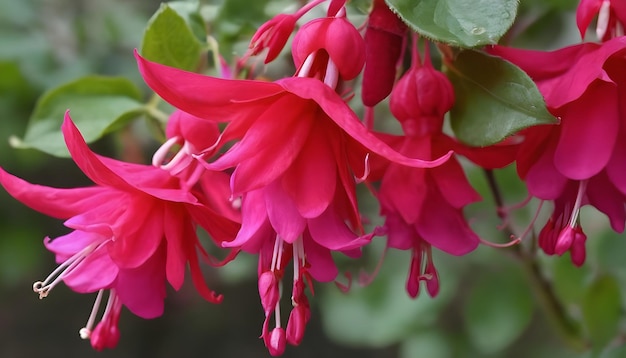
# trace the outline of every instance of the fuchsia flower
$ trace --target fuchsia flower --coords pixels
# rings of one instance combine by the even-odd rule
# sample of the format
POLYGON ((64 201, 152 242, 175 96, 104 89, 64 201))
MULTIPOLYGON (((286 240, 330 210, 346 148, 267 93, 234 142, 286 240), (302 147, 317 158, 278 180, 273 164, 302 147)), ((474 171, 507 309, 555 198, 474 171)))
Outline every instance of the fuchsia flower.
POLYGON ((169 173, 156 167, 125 163, 99 156, 90 151, 67 113, 62 129, 69 152, 76 163, 96 185, 88 188, 60 189, 31 184, 0 170, 0 184, 14 197, 30 207, 47 215, 66 220, 65 225, 75 231, 51 241, 47 237, 44 242, 47 248, 55 253, 60 266, 45 281, 35 283, 34 290, 44 298, 61 280, 78 293, 100 292, 87 326, 80 331, 83 338, 90 338, 94 349, 113 348, 119 339, 118 323, 122 304, 141 318, 153 318, 162 314, 166 280, 177 290, 183 285, 185 266, 189 264, 193 281, 200 294, 211 302, 220 302, 222 298, 206 287, 200 268, 197 251, 207 256, 197 238, 195 228, 197 223, 207 230, 217 242, 229 240, 239 227, 233 222, 224 218, 205 205, 195 190, 182 189, 180 180, 169 173), (92 329, 104 290, 110 291, 109 300, 101 322, 92 329))
POLYGON ((596 35, 600 41, 606 41, 624 35, 624 26, 626 23, 626 3, 622 0, 581 0, 577 9, 576 18, 578 28, 583 39, 585 34, 593 19, 597 14, 596 35))
POLYGON ((584 244, 585 238, 579 223, 579 211, 581 206, 590 204, 609 217, 613 230, 620 233, 624 230, 626 215, 624 207, 626 200, 626 146, 619 139, 626 134, 626 125, 622 115, 626 109, 623 87, 626 83, 626 78, 623 74, 626 51, 626 38, 620 37, 600 44, 586 43, 551 52, 545 52, 496 47, 490 51, 518 65, 531 76, 544 96, 550 112, 561 120, 561 125, 537 126, 522 131, 525 138, 517 157, 517 166, 520 177, 525 180, 529 191, 534 197, 555 202, 555 210, 540 238, 540 244, 547 254, 561 254, 569 249, 572 253, 572 259, 577 266, 584 262, 584 244))
MULTIPOLYGON (((431 246, 453 255, 463 255, 473 251, 481 240, 471 229, 463 215, 463 207, 480 200, 480 196, 470 185, 459 162, 454 157, 434 169, 413 168, 391 163, 384 170, 377 195, 381 206, 381 214, 386 217, 385 225, 388 236, 388 247, 404 250, 412 250, 412 257, 406 288, 411 297, 418 296, 420 281, 425 281, 428 293, 434 297, 439 292, 439 278, 432 259, 431 246)), ((479 160, 484 168, 493 168, 505 166, 514 160, 514 147, 504 145, 502 149, 486 148, 467 148, 442 132, 444 114, 454 105, 454 92, 451 84, 445 75, 433 68, 426 44, 426 62, 422 65, 414 42, 413 49, 413 64, 397 83, 391 93, 390 108, 392 113, 401 124, 406 136, 401 137, 381 135, 399 151, 409 157, 436 158, 452 149, 466 153, 475 160, 479 160)))
POLYGON ((242 198, 242 226, 235 240, 224 245, 259 254, 259 292, 265 315, 262 337, 272 356, 282 354, 287 343, 296 345, 300 343, 310 312, 305 287, 312 289, 311 280, 332 281, 338 274, 330 252, 337 251, 350 256, 358 256, 360 248, 371 240, 372 234, 364 234, 356 201, 355 176, 367 176, 367 153, 371 152, 399 164, 423 168, 437 166, 449 158, 450 152, 432 161, 408 158, 395 151, 367 130, 337 92, 343 80, 351 79, 361 71, 364 59, 364 45, 358 32, 345 19, 345 9, 339 8, 336 16, 315 20, 303 26, 294 39, 293 56, 298 69, 297 76, 272 82, 225 80, 186 72, 147 61, 137 55, 140 70, 147 84, 164 99, 183 111, 204 119, 227 121, 228 125, 216 143, 207 149, 201 157, 209 158, 228 141, 237 140, 224 154, 204 166, 211 171, 235 168, 231 177, 232 196, 242 198), (293 260, 292 310, 285 330, 281 324, 279 284, 288 260, 293 260), (269 329, 273 313, 274 328, 269 329))

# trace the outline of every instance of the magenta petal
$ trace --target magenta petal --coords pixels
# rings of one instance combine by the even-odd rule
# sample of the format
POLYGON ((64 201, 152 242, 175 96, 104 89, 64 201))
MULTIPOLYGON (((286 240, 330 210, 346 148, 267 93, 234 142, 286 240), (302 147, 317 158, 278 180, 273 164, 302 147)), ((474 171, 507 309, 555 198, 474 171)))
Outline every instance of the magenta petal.
POLYGON ((145 319, 155 318, 163 314, 164 306, 164 299, 166 295, 165 278, 165 274, 162 263, 165 259, 164 252, 158 252, 142 265, 133 269, 120 270, 115 288, 121 302, 134 314, 145 319))
POLYGON ((620 233, 624 231, 626 223, 626 209, 624 204, 626 201, 626 197, 613 186, 604 173, 602 173, 590 180, 587 186, 586 193, 590 204, 592 205, 602 212, 609 218, 611 226, 613 230, 620 233))
POLYGON ((371 241, 372 234, 359 237, 350 230, 346 225, 343 219, 338 215, 333 207, 329 206, 327 210, 317 218, 308 219, 308 226, 311 236, 315 242, 324 247, 334 251, 350 250, 362 247, 371 241))
POLYGON ((316 243, 314 240, 305 238, 303 242, 307 260, 310 264, 308 271, 315 280, 319 282, 329 282, 335 279, 338 274, 338 270, 334 262, 330 251, 316 243))
POLYGON ((422 238, 433 246, 443 251, 453 255, 464 255, 474 250, 479 245, 479 238, 471 229, 464 218, 461 210, 454 209, 446 201, 441 198, 440 194, 435 194, 430 191, 427 200, 428 210, 423 211, 416 226, 417 230, 422 238))
POLYGON ((107 240, 107 238, 94 233, 75 230, 63 236, 58 237, 53 240, 47 237, 44 240, 44 246, 56 255, 56 262, 60 264, 84 249, 88 246, 96 242, 103 242, 107 240))
POLYGON ((399 215, 392 213, 386 214, 385 225, 388 237, 387 246, 390 247, 402 250, 407 250, 414 247, 416 241, 420 239, 413 225, 407 224, 399 215))
POLYGON ((409 158, 399 153, 391 148, 377 137, 365 127, 353 111, 336 92, 316 79, 291 77, 276 81, 288 91, 297 95, 302 98, 310 99, 314 100, 335 123, 352 138, 368 149, 377 154, 399 164, 413 167, 426 168, 436 167, 446 161, 452 153, 451 152, 440 158, 431 161, 409 158))
POLYGON ((68 189, 60 189, 39 185, 31 184, 6 172, 0 166, 0 183, 10 195, 29 207, 46 215, 56 218, 62 219, 77 215, 86 210, 93 207, 93 201, 99 201, 102 196, 108 194, 107 189, 103 188, 95 187, 68 189))
POLYGON ((109 257, 106 247, 101 247, 90 254, 73 270, 70 271, 63 279, 67 286, 79 293, 88 293, 95 292, 101 289, 110 288, 117 277, 119 272, 118 268, 109 257))
POLYGON ((228 80, 201 75, 181 70, 145 60, 135 50, 135 56, 138 63, 139 70, 148 85, 165 100, 177 108, 198 117, 209 118, 219 121, 227 121, 233 112, 232 103, 264 98, 275 95, 285 91, 279 86, 270 82, 246 80, 228 80))
POLYGON ((256 190, 247 193, 243 196, 241 209, 242 213, 242 221, 241 228, 233 241, 223 243, 222 246, 227 247, 243 247, 248 244, 251 239, 255 237, 255 234, 263 228, 268 221, 267 210, 263 190, 256 190))
POLYGON ((432 185, 438 186, 439 190, 447 202, 453 207, 457 209, 461 209, 465 206, 474 202, 480 201, 481 197, 474 189, 466 178, 465 173, 456 158, 452 158, 437 168, 432 169, 432 178, 434 182, 432 185))
POLYGON ((571 179, 578 180, 588 179, 602 170, 608 162, 612 154, 619 127, 619 111, 616 85, 596 80, 589 88, 581 100, 569 104, 563 117, 561 136, 555 152, 554 161, 555 167, 565 176, 571 179))
POLYGON ((163 207, 159 205, 150 206, 140 205, 136 207, 131 207, 127 209, 129 219, 121 220, 125 225, 117 229, 120 233, 114 237, 114 242, 108 245, 110 255, 113 260, 119 267, 128 269, 135 268, 141 265, 153 255, 161 242, 164 234, 164 220, 163 207))
POLYGON ((293 243, 301 235, 304 230, 306 223, 305 219, 299 213, 293 201, 282 188, 279 181, 275 181, 264 189, 268 217, 271 224, 280 238, 289 243, 293 243))
POLYGON ((166 277, 171 286, 177 291, 181 288, 183 283, 187 260, 185 249, 185 241, 193 245, 197 239, 195 231, 191 226, 191 222, 184 222, 184 217, 173 210, 166 208, 164 211, 164 231, 167 244, 166 267, 166 277))
POLYGON ((73 159, 78 166, 94 183, 104 186, 108 186, 126 190, 132 190, 132 187, 122 178, 111 170, 99 160, 95 154, 90 150, 78 129, 71 120, 68 110, 65 114, 64 121, 62 125, 62 130, 67 147, 73 159))
POLYGON ((612 183, 622 194, 626 195, 626 141, 623 136, 626 131, 622 130, 618 136, 621 139, 616 141, 612 156, 607 165, 606 170, 608 177, 612 183))
POLYGON ((303 147, 298 157, 286 172, 282 179, 282 184, 285 190, 294 201, 299 212, 303 217, 308 218, 319 216, 328 206, 333 199, 338 178, 336 164, 332 149, 319 126, 314 125, 306 143, 303 147))
POLYGON ((528 171, 525 178, 526 183, 529 193, 534 196, 544 200, 553 200, 559 197, 565 188, 568 179, 558 172, 554 166, 553 157, 554 145, 550 145, 528 171))

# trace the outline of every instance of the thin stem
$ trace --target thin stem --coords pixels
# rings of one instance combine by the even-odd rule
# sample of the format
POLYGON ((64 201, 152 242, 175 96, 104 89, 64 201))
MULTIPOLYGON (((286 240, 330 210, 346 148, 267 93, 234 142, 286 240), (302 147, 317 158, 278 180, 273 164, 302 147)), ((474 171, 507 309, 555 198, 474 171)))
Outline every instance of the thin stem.
MULTIPOLYGON (((531 287, 537 298, 539 303, 562 338, 572 349, 579 352, 585 350, 587 346, 581 334, 579 327, 576 323, 568 314, 562 303, 558 299, 551 283, 543 274, 540 266, 533 251, 529 252, 525 251, 520 245, 515 245, 511 249, 515 257, 520 260, 530 283, 531 287)), ((492 170, 484 170, 492 196, 497 207, 497 214, 499 218, 508 223, 508 215, 504 208, 502 194, 492 170)), ((506 235, 510 237, 515 234, 508 224, 503 228, 506 235)))

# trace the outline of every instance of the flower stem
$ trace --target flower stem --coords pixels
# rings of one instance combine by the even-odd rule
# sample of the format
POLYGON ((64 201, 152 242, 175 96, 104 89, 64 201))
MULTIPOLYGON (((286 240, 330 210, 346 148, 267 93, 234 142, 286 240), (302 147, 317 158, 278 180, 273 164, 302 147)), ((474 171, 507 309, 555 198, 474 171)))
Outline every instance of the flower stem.
MULTIPOLYGON (((550 282, 543 274, 534 250, 529 251, 525 250, 521 245, 516 245, 512 247, 514 256, 521 262, 525 273, 529 281, 531 287, 540 305, 545 312, 563 340, 573 350, 579 352, 585 351, 588 347, 584 339, 581 335, 580 327, 575 320, 570 317, 562 303, 558 298, 550 282)), ((508 221, 508 214, 504 208, 502 194, 492 170, 484 170, 487 181, 495 203, 497 207, 497 215, 505 224, 503 230, 507 236, 515 235, 510 227, 508 221)))

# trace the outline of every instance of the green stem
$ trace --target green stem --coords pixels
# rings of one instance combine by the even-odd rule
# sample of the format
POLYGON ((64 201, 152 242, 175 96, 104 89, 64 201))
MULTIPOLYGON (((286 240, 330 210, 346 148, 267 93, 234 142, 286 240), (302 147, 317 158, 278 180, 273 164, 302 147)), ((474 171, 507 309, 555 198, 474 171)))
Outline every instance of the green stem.
POLYGON ((169 116, 158 108, 158 105, 161 99, 156 93, 153 93, 150 99, 146 104, 144 108, 149 116, 157 120, 161 123, 165 125, 167 123, 169 116))
MULTIPOLYGON (((521 261, 523 268, 540 305, 547 315, 561 337, 570 348, 578 352, 582 352, 588 347, 581 333, 579 325, 568 314, 562 303, 558 299, 551 283, 544 275, 534 253, 525 251, 521 245, 512 246, 514 256, 521 261)), ((507 217, 508 215, 504 209, 502 195, 492 170, 484 170, 490 190, 497 206, 497 211, 498 217, 507 225, 503 229, 508 236, 514 235, 513 231, 507 223, 507 217)))

